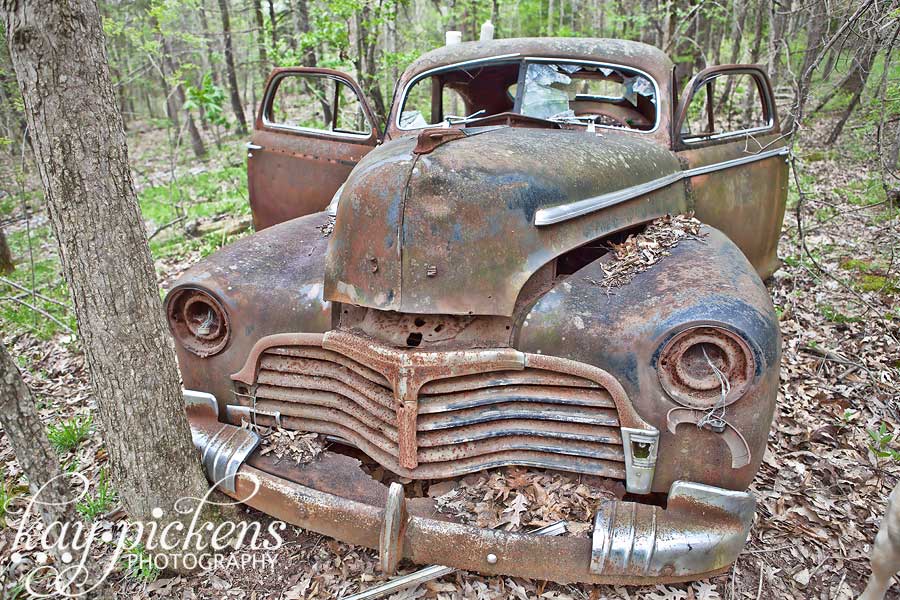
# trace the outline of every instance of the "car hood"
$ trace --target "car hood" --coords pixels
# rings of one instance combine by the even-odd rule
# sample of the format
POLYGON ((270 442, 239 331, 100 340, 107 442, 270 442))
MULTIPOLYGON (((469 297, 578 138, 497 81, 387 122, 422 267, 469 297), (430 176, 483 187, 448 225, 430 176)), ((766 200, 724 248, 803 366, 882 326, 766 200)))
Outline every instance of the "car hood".
POLYGON ((609 233, 687 208, 684 185, 678 182, 653 192, 554 225, 535 226, 535 213, 541 209, 578 201, 635 186, 676 172, 681 168, 674 154, 658 144, 631 134, 502 127, 468 131, 466 136, 443 143, 427 153, 416 154, 417 137, 396 139, 369 153, 356 167, 343 187, 326 259, 324 296, 329 300, 384 310, 426 314, 512 315, 521 289, 535 272, 557 256, 609 233))

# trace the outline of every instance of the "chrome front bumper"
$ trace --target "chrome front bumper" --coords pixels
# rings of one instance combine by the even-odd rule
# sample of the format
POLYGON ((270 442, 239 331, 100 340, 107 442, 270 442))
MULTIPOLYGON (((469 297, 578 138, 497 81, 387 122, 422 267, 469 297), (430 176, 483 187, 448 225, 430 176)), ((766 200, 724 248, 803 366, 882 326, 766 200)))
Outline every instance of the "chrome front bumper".
POLYGON ((286 522, 347 542, 379 550, 382 568, 390 574, 402 557, 419 564, 439 564, 486 574, 526 577, 566 583, 639 584, 673 582, 704 578, 726 570, 737 557, 746 542, 756 506, 752 495, 689 482, 675 482, 670 491, 666 508, 627 501, 613 501, 602 504, 595 517, 592 537, 543 537, 532 534, 483 529, 446 520, 436 513, 429 499, 406 499, 398 483, 389 489, 363 473, 357 460, 327 451, 311 464, 283 467, 252 452, 260 439, 251 431, 219 422, 216 399, 207 393, 185 392, 189 421, 208 476, 229 496, 286 522))

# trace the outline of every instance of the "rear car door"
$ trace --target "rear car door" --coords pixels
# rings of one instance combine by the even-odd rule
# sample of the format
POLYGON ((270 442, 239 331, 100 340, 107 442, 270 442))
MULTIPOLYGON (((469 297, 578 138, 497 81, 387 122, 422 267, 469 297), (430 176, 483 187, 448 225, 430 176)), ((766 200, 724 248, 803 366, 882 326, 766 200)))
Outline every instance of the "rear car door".
POLYGON ((787 142, 781 133, 770 83, 764 71, 754 65, 731 65, 708 68, 698 73, 689 83, 678 107, 672 136, 676 150, 689 175, 695 212, 698 219, 723 231, 737 244, 763 279, 769 276, 778 268, 777 247, 784 215, 788 189, 787 142))
POLYGON ((358 161, 380 142, 377 122, 357 83, 347 75, 330 69, 296 67, 275 69, 269 77, 248 147, 248 186, 254 225, 257 230, 297 217, 324 210, 358 161))

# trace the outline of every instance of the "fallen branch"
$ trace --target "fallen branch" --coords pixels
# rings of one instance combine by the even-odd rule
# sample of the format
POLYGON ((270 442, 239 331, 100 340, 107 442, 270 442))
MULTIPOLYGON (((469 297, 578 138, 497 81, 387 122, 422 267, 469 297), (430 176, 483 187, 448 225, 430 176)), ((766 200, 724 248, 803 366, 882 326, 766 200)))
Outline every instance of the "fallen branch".
POLYGON ((0 282, 4 283, 25 293, 33 297, 37 297, 48 302, 50 302, 59 306, 67 311, 71 310, 70 306, 64 303, 44 295, 35 290, 30 289, 4 277, 0 276, 0 282))
POLYGON ((41 315, 49 319, 70 333, 74 333, 73 329, 50 314, 42 309, 16 297, 8 296, 9 297, 0 298, 0 301, 13 301, 24 306, 41 315))
POLYGON ((154 239, 158 234, 167 229, 185 220, 187 215, 183 215, 160 226, 155 229, 148 237, 148 241, 154 239))

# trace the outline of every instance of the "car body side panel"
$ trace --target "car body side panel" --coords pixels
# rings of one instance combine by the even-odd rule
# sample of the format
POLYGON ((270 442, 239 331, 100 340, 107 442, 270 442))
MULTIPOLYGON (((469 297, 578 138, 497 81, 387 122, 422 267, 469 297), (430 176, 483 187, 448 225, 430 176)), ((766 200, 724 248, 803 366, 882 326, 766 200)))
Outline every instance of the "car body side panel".
MULTIPOLYGON (((754 65, 719 65, 700 70, 689 82, 679 104, 673 124, 673 138, 679 157, 688 169, 699 169, 722 162, 747 159, 756 154, 771 153, 786 146, 787 141, 781 131, 771 83, 762 67, 754 65), (759 95, 763 124, 760 129, 734 132, 721 132, 709 139, 684 140, 680 132, 687 117, 693 94, 715 78, 731 75, 752 77, 759 95)), ((788 170, 785 154, 695 176, 690 179, 693 207, 698 218, 726 233, 741 249, 762 278, 770 277, 779 266, 777 250, 787 200, 788 170)))
MULTIPOLYGON (((779 266, 777 248, 786 206, 788 183, 788 170, 786 156, 776 156, 714 172, 695 176, 690 179, 693 208, 698 219, 726 233, 740 248, 762 278, 770 277, 779 266)), ((689 169, 746 157, 754 153, 748 150, 746 140, 681 151, 677 154, 687 163, 689 169)), ((776 140, 776 134, 753 141, 770 150, 782 146, 785 142, 776 140)))
POLYGON ((328 216, 322 212, 274 226, 228 245, 188 270, 178 280, 169 295, 183 287, 202 289, 214 295, 221 303, 227 315, 231 336, 227 346, 221 353, 202 359, 176 342, 176 350, 185 388, 212 393, 219 400, 221 415, 225 404, 233 401, 231 381, 228 376, 240 369, 257 340, 267 335, 286 332, 322 333, 331 328, 331 303, 323 299, 323 261, 327 240, 322 228, 328 223, 328 216))

